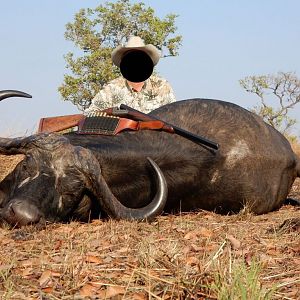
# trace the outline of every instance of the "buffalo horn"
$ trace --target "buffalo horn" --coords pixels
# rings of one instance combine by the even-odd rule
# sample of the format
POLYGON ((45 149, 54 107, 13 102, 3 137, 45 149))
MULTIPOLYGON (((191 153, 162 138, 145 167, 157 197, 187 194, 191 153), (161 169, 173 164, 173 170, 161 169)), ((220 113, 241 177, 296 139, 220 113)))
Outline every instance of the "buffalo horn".
MULTIPOLYGON (((5 154, 15 154, 24 153, 23 149, 22 149, 21 145, 29 139, 27 138, 18 138, 14 139, 6 138, 0 138, 0 153, 5 154)), ((32 98, 32 96, 24 92, 15 90, 4 90, 0 91, 0 101, 7 98, 12 97, 19 97, 32 98)))
POLYGON ((6 98, 13 97, 19 97, 32 98, 32 96, 28 94, 21 91, 13 90, 4 90, 0 91, 0 101, 1 101, 6 98))
POLYGON ((162 213, 166 203, 168 194, 167 185, 165 178, 162 172, 158 166, 151 158, 147 158, 153 169, 155 173, 156 182, 157 188, 157 192, 153 199, 147 206, 140 208, 135 209, 126 207, 119 202, 113 194, 106 183, 102 175, 100 179, 100 183, 98 186, 99 190, 95 191, 106 213, 111 217, 116 219, 139 220, 145 220, 150 221, 162 213))

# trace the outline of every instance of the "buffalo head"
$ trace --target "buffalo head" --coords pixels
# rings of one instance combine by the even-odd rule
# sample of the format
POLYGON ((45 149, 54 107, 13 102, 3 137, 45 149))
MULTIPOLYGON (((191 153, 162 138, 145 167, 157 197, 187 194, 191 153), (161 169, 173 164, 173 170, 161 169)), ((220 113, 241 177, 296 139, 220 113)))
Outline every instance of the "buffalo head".
MULTIPOLYGON (((10 224, 19 226, 42 221, 65 221, 76 217, 88 219, 91 209, 97 205, 104 213, 113 218, 120 219, 135 219, 140 220, 145 219, 150 220, 161 213, 167 200, 167 188, 165 179, 160 169, 152 159, 148 158, 150 165, 154 171, 157 188, 157 192, 150 204, 144 207, 136 209, 126 207, 119 202, 111 191, 102 175, 101 166, 91 150, 70 144, 69 140, 64 135, 43 133, 21 138, 0 138, 0 153, 8 155, 17 154, 24 154, 25 158, 17 166, 14 171, 5 178, 0 184, 0 219, 4 220, 10 224)), ((15 91, 3 91, 0 95, 0 100, 13 96, 30 97, 30 95, 15 91)))

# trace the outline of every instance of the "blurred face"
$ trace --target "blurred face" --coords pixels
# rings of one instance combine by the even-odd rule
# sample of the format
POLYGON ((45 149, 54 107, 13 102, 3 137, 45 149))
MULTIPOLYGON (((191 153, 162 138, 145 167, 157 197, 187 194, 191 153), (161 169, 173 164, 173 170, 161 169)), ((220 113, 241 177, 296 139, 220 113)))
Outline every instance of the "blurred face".
POLYGON ((133 50, 128 52, 124 55, 120 64, 120 70, 125 79, 126 79, 132 82, 142 82, 149 78, 151 75, 153 71, 153 64, 152 60, 145 52, 137 50, 137 51, 133 50))

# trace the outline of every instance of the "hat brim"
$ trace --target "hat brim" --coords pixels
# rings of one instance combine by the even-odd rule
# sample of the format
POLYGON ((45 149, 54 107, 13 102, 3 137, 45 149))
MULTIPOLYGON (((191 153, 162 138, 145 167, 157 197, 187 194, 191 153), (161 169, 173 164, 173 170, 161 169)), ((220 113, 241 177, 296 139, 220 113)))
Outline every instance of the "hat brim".
POLYGON ((120 64, 123 57, 126 52, 134 50, 137 50, 145 52, 151 59, 153 62, 154 67, 158 62, 160 58, 160 51, 154 46, 150 44, 142 47, 125 47, 119 46, 114 49, 111 56, 112 58, 113 63, 117 66, 120 67, 120 64))

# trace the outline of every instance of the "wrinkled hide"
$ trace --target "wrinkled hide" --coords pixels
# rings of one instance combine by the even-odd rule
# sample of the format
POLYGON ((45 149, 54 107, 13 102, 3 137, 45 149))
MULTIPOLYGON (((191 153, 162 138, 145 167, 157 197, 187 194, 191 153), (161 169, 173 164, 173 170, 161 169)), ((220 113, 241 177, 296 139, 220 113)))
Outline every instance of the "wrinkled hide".
MULTIPOLYGON (((95 144, 96 137, 89 136, 83 141, 75 135, 68 136, 72 144, 79 144, 94 149, 97 159, 101 162, 103 174, 112 190, 120 201, 134 205, 133 201, 124 195, 146 193, 147 189, 141 179, 136 184, 124 185, 120 182, 122 178, 137 178, 137 174, 144 174, 143 166, 139 166, 140 157, 150 156, 157 162, 166 178, 168 187, 168 200, 165 208, 166 212, 179 211, 189 211, 200 208, 225 213, 237 212, 246 205, 255 213, 259 214, 268 212, 278 208, 282 205, 299 171, 299 163, 288 142, 280 133, 262 121, 261 118, 238 106, 227 102, 202 99, 184 101, 173 103, 155 110, 153 114, 158 117, 187 130, 206 137, 219 143, 220 147, 219 151, 211 151, 179 136, 162 132, 146 131, 121 135, 114 139, 110 137, 102 137, 101 147, 95 144), (112 159, 113 153, 122 154, 126 159, 112 159)), ((145 204, 143 199, 149 198, 149 193, 133 199, 141 205, 145 204)))
POLYGON ((42 134, 23 139, 21 143, 17 140, 9 141, 10 145, 6 145, 6 151, 15 152, 18 144, 18 152, 26 153, 26 158, 17 166, 16 170, 5 179, 0 185, 1 196, 0 201, 2 207, 0 213, 1 218, 11 224, 24 225, 30 223, 35 223, 43 220, 52 221, 65 221, 71 218, 86 220, 93 216, 100 216, 100 204, 105 213, 118 219, 153 219, 152 215, 162 211, 167 197, 165 180, 158 166, 148 157, 150 164, 156 173, 156 183, 158 190, 152 201, 144 207, 137 210, 125 207, 113 196, 101 173, 101 167, 92 152, 85 148, 71 145, 66 137, 56 134, 42 134))
MULTIPOLYGON (((153 218, 164 210, 166 212, 191 211, 197 209, 205 209, 225 213, 236 213, 247 205, 248 209, 257 214, 266 213, 279 208, 284 202, 296 177, 300 175, 299 160, 293 152, 288 141, 277 131, 262 121, 260 117, 236 105, 221 101, 202 99, 193 99, 169 104, 152 112, 153 115, 179 127, 200 135, 219 143, 220 147, 218 151, 207 149, 179 136, 164 132, 150 131, 124 132, 116 136, 100 136, 69 134, 62 136, 55 134, 33 136, 27 144, 26 158, 0 185, 0 202, 2 218, 12 223, 24 224, 41 220, 64 221, 74 218, 84 220, 101 215, 107 215, 118 218, 137 218, 135 212, 143 209, 142 218, 153 218), (153 175, 153 167, 146 158, 151 158, 156 164, 168 187, 168 195, 165 201, 156 201, 157 189, 160 185, 153 175), (11 205, 28 212, 24 222, 9 216, 11 205)), ((16 145, 9 149, 17 149, 16 145)), ((0 152, 10 152, 6 149, 0 152)))

